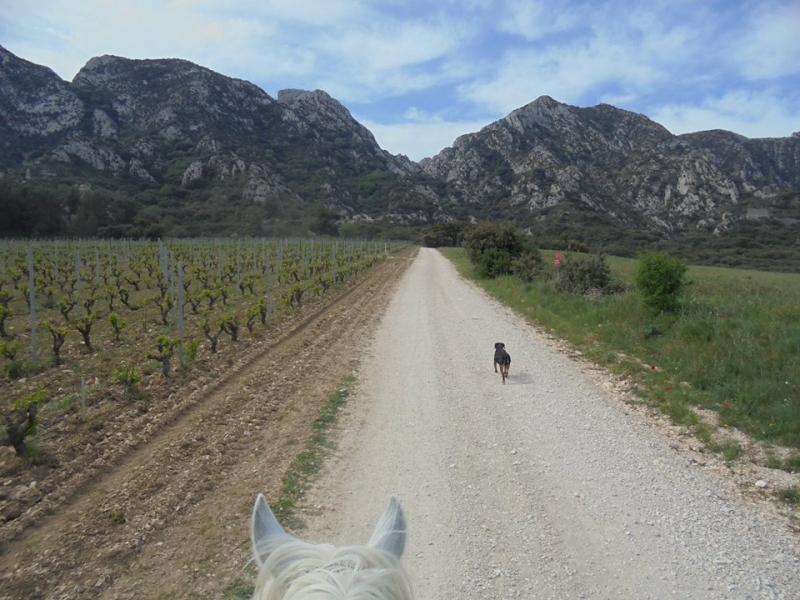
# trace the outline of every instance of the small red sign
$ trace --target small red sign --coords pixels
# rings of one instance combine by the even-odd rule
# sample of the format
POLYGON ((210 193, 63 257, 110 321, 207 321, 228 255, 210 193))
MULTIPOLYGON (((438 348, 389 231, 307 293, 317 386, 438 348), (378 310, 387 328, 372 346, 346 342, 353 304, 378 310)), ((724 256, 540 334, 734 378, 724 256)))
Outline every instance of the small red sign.
POLYGON ((556 269, 560 268, 561 264, 561 255, 559 254, 555 254, 554 259, 554 264, 556 269))

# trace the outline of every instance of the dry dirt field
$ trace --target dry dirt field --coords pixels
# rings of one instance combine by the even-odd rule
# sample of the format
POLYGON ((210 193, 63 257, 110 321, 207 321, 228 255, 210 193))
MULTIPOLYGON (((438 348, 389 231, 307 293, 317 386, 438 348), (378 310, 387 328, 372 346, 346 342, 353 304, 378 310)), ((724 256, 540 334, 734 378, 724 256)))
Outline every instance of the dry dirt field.
POLYGON ((625 402, 607 377, 460 278, 451 264, 434 250, 422 249, 415 258, 387 260, 356 286, 284 324, 272 339, 231 363, 227 373, 214 381, 190 381, 131 427, 104 429, 91 464, 61 465, 59 482, 43 480, 9 492, 35 495, 40 501, 4 526, 0 571, 0 599, 114 599, 231 598, 255 577, 249 558, 249 516, 257 491, 274 500, 289 465, 311 435, 311 423, 346 376, 354 374, 357 381, 336 429, 337 445, 299 509, 306 526, 301 536, 336 543, 366 541, 390 494, 400 496, 410 528, 405 558, 419 599, 711 599, 800 598, 800 553, 797 533, 756 481, 774 486, 783 474, 729 467, 699 450, 690 437, 652 412, 625 402), (512 356, 510 379, 504 386, 492 368, 493 343, 503 340, 512 356))

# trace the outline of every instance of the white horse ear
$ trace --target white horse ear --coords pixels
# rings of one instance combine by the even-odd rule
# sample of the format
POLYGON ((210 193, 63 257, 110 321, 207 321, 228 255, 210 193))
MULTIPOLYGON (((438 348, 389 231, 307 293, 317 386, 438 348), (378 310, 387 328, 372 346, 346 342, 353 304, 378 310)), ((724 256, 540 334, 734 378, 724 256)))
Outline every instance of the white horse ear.
POLYGON ((282 527, 267 503, 263 494, 259 493, 256 499, 251 520, 251 541, 253 557, 259 567, 263 565, 269 555, 277 546, 293 538, 282 527))
POLYGON ((404 550, 406 537, 406 525, 404 515, 399 500, 396 496, 392 496, 387 507, 378 522, 368 544, 371 547, 379 549, 389 553, 399 559, 402 555, 404 550))

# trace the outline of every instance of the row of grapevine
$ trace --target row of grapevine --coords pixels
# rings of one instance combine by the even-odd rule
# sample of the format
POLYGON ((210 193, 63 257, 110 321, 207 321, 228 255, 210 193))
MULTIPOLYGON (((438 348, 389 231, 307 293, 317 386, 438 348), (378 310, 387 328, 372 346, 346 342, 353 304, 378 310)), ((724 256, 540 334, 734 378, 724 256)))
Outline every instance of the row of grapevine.
POLYGON ((65 387, 75 389, 79 378, 128 381, 139 369, 157 369, 167 377, 175 359, 184 368, 202 351, 217 353, 222 338, 235 343, 245 329, 253 335, 255 328, 268 325, 279 311, 297 308, 365 270, 401 247, 399 243, 364 241, 327 241, 300 239, 199 239, 159 241, 0 241, 0 366, 11 389, 6 395, 15 402, 13 381, 42 381, 50 398, 65 387))

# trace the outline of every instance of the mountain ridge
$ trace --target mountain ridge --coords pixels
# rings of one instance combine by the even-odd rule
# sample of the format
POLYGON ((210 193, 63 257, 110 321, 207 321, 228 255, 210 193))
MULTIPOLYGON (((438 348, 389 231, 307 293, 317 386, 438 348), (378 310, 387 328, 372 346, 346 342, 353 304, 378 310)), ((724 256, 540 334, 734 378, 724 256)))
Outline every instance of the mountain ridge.
POLYGON ((345 225, 367 235, 402 234, 409 225, 416 231, 437 222, 496 220, 511 221, 541 238, 573 237, 604 248, 616 240, 631 240, 630 248, 685 238, 704 242, 756 226, 759 244, 772 236, 791 246, 800 212, 800 133, 784 138, 748 138, 732 132, 713 130, 676 135, 644 115, 605 104, 577 108, 544 95, 475 132, 459 136, 452 145, 418 162, 387 152, 345 106, 322 90, 280 89, 276 99, 253 83, 223 75, 183 59, 131 59, 108 55, 91 58, 69 83, 48 68, 23 60, 0 46, 0 180, 6 186, 51 186, 61 190, 58 228, 51 219, 47 228, 21 226, 1 233, 45 235, 70 233, 128 236, 249 234, 272 235, 309 231, 334 235, 345 225), (112 216, 92 215, 87 198, 100 194, 111 200, 91 200, 112 216))

